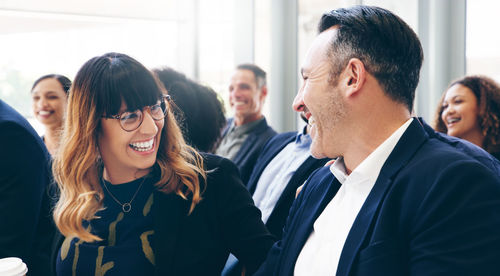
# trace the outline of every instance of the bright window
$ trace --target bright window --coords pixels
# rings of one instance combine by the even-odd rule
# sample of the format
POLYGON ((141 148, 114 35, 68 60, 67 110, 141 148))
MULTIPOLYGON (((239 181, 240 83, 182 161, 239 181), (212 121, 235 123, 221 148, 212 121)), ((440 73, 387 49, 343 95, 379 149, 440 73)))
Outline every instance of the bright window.
POLYGON ((496 33, 496 29, 500 22, 498 15, 498 11, 500 8, 500 1, 484 0, 476 0, 472 1, 467 1, 467 16, 466 39, 466 67, 467 75, 476 74, 485 75, 500 81, 500 36, 496 33))

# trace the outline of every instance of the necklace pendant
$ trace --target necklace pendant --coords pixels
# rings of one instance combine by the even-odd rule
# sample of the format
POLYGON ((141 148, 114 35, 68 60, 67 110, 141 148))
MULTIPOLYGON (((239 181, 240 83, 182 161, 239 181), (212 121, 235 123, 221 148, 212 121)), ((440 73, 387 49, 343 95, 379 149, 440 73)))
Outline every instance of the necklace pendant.
POLYGON ((144 177, 141 183, 138 187, 131 199, 128 203, 124 203, 122 204, 111 192, 108 188, 103 178, 101 178, 102 185, 106 190, 113 200, 122 207, 122 211, 125 213, 127 213, 131 211, 131 204, 137 195, 139 191, 143 185, 147 177, 144 177))
POLYGON ((131 204, 130 203, 126 203, 122 205, 122 209, 124 213, 126 213, 130 212, 131 208, 131 204))

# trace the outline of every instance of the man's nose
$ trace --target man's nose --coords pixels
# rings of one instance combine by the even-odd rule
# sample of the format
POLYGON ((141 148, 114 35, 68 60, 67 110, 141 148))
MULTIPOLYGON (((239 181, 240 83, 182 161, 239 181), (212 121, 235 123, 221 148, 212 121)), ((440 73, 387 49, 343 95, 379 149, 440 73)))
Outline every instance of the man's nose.
POLYGON ((230 95, 234 97, 236 97, 240 95, 241 94, 240 91, 241 93, 240 89, 236 88, 234 88, 234 89, 230 91, 230 95))
POLYGON ((305 105, 303 101, 303 95, 302 90, 304 89, 300 89, 294 99, 292 106, 294 110, 298 112, 302 112, 304 109, 305 105))

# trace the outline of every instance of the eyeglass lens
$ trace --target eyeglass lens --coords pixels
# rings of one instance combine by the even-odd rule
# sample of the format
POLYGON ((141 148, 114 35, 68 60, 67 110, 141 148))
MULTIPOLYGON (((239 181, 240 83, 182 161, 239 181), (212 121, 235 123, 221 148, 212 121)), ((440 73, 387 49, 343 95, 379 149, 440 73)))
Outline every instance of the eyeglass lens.
MULTIPOLYGON (((121 125, 124 130, 128 131, 132 131, 138 128, 141 124, 143 120, 143 110, 138 110, 131 112, 126 112, 122 113, 119 119, 121 125)), ((151 116, 154 120, 162 120, 165 116, 167 109, 167 104, 163 101, 159 103, 151 106, 146 107, 143 109, 149 109, 151 116)))

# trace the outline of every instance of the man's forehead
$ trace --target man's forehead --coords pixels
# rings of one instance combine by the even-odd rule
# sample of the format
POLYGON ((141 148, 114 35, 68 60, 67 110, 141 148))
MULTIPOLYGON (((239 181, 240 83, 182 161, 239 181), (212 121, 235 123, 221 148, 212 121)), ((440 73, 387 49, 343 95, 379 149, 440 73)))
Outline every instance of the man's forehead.
POLYGON ((231 82, 234 83, 239 83, 241 82, 246 83, 253 82, 251 83, 256 83, 256 80, 254 74, 251 70, 243 69, 237 69, 231 78, 231 82))
POLYGON ((339 29, 335 26, 334 26, 320 33, 315 39, 312 44, 311 48, 316 48, 316 50, 320 49, 326 51, 330 46, 334 37, 337 33, 339 29))
POLYGON ((319 63, 327 61, 329 57, 328 53, 331 43, 333 36, 335 36, 337 32, 338 27, 331 27, 321 33, 316 37, 307 51, 301 71, 303 73, 307 73, 315 67, 319 63))

